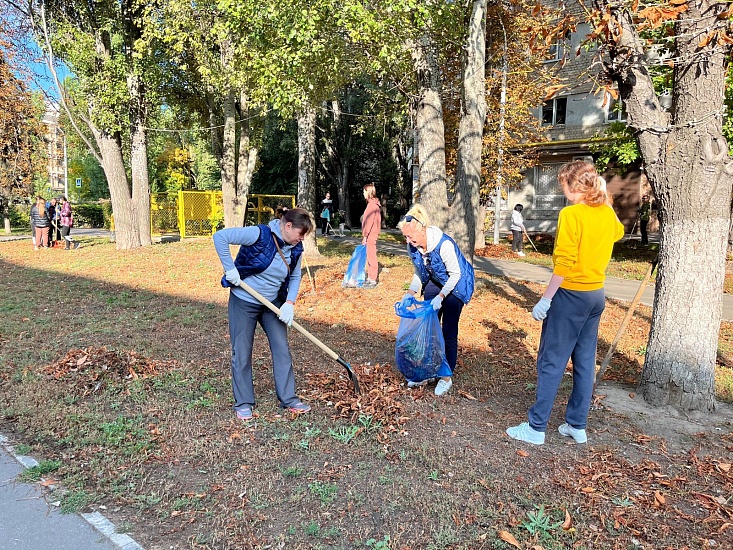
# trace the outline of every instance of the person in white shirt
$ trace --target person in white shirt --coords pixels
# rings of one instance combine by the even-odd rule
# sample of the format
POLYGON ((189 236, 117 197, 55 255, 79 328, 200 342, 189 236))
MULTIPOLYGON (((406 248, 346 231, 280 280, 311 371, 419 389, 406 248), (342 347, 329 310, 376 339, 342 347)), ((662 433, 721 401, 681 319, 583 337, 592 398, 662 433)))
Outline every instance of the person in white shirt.
POLYGON ((512 251, 516 253, 519 257, 524 257, 525 255, 522 250, 523 244, 523 234, 525 230, 523 217, 521 213, 523 209, 523 204, 516 204, 512 212, 511 221, 511 230, 513 235, 512 246, 512 251))

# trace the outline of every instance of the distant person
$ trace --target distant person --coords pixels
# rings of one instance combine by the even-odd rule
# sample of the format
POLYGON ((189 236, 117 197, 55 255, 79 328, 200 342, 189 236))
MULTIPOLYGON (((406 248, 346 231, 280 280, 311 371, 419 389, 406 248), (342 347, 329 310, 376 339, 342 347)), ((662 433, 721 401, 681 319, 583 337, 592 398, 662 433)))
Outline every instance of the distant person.
POLYGON ((40 196, 36 197, 36 202, 31 208, 30 215, 35 234, 34 250, 38 250, 38 248, 48 248, 49 244, 48 240, 49 234, 50 221, 46 207, 46 202, 44 198, 40 196))
POLYGON ((571 204, 560 211, 557 227, 553 257, 553 275, 542 297, 532 311, 534 320, 543 321, 537 361, 536 401, 528 411, 528 421, 507 429, 506 433, 512 438, 537 445, 544 444, 547 425, 568 362, 572 357, 573 373, 572 379, 573 387, 565 412, 565 423, 557 428, 562 436, 571 437, 579 444, 587 441, 586 426, 596 373, 596 353, 599 321, 605 306, 605 271, 610 260, 614 243, 624 236, 624 227, 619 221, 611 205, 613 201, 605 188, 605 184, 592 165, 581 161, 573 161, 560 167, 557 178, 565 196, 571 204))
POLYGON ((523 244, 523 234, 525 230, 523 216, 522 217, 523 205, 521 204, 516 204, 512 212, 510 228, 513 236, 512 243, 512 251, 516 253, 519 257, 524 257, 525 255, 522 250, 523 244))
POLYGON ((73 214, 71 205, 67 200, 65 196, 60 197, 61 205, 61 213, 60 217, 61 227, 61 235, 65 242, 65 250, 76 249, 80 246, 79 242, 74 240, 70 235, 71 228, 73 227, 73 214))
POLYGON ((324 199, 321 202, 321 213, 320 217, 321 219, 322 235, 326 235, 330 233, 329 227, 330 221, 333 216, 333 203, 331 199, 330 192, 327 192, 324 199))
POLYGON ((268 339, 272 357, 275 392, 281 407, 295 413, 306 413, 312 409, 296 396, 292 359, 287 336, 287 327, 292 325, 295 303, 299 290, 301 278, 302 241, 313 229, 310 213, 303 209, 288 209, 280 219, 273 219, 266 225, 227 228, 217 231, 213 236, 215 248, 225 272, 222 284, 231 287, 228 306, 229 335, 232 348, 231 371, 235 415, 242 421, 252 420, 255 401, 252 368, 252 357, 256 326, 260 324, 268 339), (242 280, 281 310, 278 316, 240 286, 242 280), (229 245, 241 245, 236 258, 232 259, 229 245))
MULTIPOLYGON (((437 373, 440 378, 435 389, 435 395, 442 396, 450 390, 457 362, 458 338, 458 327, 462 309, 471 299, 474 288, 474 269, 461 252, 454 240, 437 227, 430 225, 427 211, 417 203, 408 212, 399 226, 407 242, 407 250, 415 271, 406 295, 402 299, 422 293, 424 301, 430 301, 441 322, 445 348, 445 357, 451 372, 437 373)), ((408 382, 408 388, 423 385, 428 381, 416 382, 408 382)))
POLYGON ((51 247, 56 247, 61 239, 60 210, 61 210, 60 205, 57 204, 57 200, 54 196, 49 202, 47 208, 50 222, 49 233, 49 241, 51 247))
POLYGON ((641 237, 641 244, 648 244, 648 237, 647 228, 650 220, 652 207, 649 196, 644 194, 642 197, 642 201, 638 209, 639 221, 641 237))
POLYGON ((363 197, 368 202, 362 217, 362 244, 366 245, 367 259, 367 278, 362 288, 369 289, 373 288, 377 286, 378 268, 378 262, 376 245, 381 229, 381 205, 377 197, 375 187, 372 183, 363 186, 363 197))

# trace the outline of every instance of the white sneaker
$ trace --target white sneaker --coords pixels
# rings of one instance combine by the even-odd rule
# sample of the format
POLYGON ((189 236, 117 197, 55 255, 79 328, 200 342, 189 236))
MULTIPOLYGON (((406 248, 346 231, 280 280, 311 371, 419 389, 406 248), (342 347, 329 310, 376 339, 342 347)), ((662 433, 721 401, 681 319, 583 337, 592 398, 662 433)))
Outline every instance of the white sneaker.
POLYGON ((523 257, 527 256, 521 251, 517 252, 517 254, 519 257, 523 257))
POLYGON ((439 380, 437 384, 434 392, 436 396, 441 396, 448 392, 452 386, 452 379, 449 378, 447 381, 442 379, 439 380))
POLYGON ((544 444, 545 438, 545 433, 535 430, 526 422, 517 426, 511 427, 506 430, 506 432, 511 438, 537 445, 541 445, 544 444))
POLYGON ((427 385, 429 380, 427 379, 419 382, 415 382, 410 380, 407 381, 407 387, 410 388, 421 387, 427 385))
POLYGON ((585 429, 576 429, 566 423, 558 427, 558 430, 560 434, 566 437, 572 437, 576 443, 587 443, 587 434, 585 429))

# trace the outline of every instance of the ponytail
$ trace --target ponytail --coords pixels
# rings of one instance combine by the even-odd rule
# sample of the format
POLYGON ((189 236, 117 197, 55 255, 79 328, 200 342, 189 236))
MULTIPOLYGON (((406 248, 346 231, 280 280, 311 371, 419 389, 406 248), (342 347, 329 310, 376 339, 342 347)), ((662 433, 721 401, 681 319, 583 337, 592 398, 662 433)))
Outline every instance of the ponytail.
POLYGON ((592 165, 580 160, 570 162, 562 166, 559 171, 557 177, 559 182, 568 186, 571 191, 579 193, 583 196, 582 202, 590 206, 598 206, 605 204, 612 205, 612 197, 608 192, 606 186, 606 181, 600 176, 592 165))

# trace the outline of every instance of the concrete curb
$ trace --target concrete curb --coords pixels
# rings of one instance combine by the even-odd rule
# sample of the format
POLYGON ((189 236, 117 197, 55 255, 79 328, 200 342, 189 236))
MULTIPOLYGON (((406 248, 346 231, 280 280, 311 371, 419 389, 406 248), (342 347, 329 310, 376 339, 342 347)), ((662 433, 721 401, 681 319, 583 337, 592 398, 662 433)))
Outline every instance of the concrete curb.
MULTIPOLYGON (((87 523, 100 534, 107 539, 115 546, 121 550, 143 550, 145 549, 132 539, 129 535, 116 533, 116 529, 113 523, 98 512, 92 513, 81 513, 75 514, 87 523)), ((9 439, 0 433, 0 448, 22 465, 26 469, 39 465, 38 461, 31 457, 17 454, 15 451, 14 446, 9 443, 9 439)))

